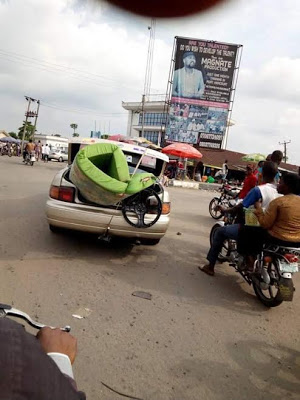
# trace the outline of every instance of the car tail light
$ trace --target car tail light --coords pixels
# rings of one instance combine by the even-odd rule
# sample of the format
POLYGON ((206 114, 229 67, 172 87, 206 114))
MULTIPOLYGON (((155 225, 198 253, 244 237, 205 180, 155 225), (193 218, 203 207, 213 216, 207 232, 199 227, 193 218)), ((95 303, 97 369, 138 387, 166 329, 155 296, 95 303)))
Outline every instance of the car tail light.
POLYGON ((74 198, 75 192, 74 188, 70 187, 60 187, 52 185, 50 189, 50 193, 49 194, 51 198, 59 200, 66 202, 74 202, 74 198))
POLYGON ((168 214, 170 213, 170 209, 171 205, 170 202, 164 202, 162 205, 162 213, 163 215, 168 214))
POLYGON ((298 256, 297 256, 294 254, 285 254, 284 257, 289 261, 287 262, 294 263, 298 262, 298 256))

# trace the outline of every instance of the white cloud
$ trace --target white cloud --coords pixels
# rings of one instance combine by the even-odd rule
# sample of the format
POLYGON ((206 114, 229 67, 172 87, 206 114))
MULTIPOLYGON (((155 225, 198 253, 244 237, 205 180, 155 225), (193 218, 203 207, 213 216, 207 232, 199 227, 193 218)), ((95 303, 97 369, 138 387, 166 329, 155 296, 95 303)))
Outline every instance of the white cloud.
POLYGON ((239 89, 252 96, 272 99, 276 101, 300 101, 300 58, 276 57, 261 65, 259 68, 250 70, 241 68, 241 72, 239 82, 239 89))

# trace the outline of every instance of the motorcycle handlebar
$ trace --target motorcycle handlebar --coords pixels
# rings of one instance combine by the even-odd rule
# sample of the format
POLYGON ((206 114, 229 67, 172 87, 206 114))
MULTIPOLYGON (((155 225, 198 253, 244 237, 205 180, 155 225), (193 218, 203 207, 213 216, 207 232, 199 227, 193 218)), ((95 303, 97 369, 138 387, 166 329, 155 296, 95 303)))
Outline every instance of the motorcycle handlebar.
MULTIPOLYGON (((29 315, 24 312, 20 310, 16 309, 9 305, 0 303, 0 317, 13 316, 22 319, 28 323, 31 326, 36 329, 41 329, 45 327, 50 327, 51 329, 55 329, 55 327, 54 327, 40 323, 32 319, 29 315)), ((71 331, 71 327, 67 325, 64 327, 60 328, 62 331, 69 332, 71 331)))

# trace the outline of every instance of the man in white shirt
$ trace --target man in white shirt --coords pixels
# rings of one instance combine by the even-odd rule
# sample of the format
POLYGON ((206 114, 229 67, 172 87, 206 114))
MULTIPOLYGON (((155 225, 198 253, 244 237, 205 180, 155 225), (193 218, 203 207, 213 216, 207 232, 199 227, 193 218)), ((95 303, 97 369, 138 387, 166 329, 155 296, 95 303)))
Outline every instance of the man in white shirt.
POLYGON ((48 144, 46 144, 44 150, 44 162, 48 162, 48 160, 50 153, 50 146, 49 148, 48 144))

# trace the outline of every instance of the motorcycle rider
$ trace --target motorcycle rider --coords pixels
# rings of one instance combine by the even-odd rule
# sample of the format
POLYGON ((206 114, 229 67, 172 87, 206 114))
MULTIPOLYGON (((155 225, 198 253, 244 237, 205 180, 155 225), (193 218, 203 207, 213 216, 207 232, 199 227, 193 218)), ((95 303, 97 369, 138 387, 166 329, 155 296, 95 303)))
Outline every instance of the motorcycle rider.
POLYGON ((251 189, 255 187, 257 183, 257 178, 254 173, 254 169, 252 165, 248 164, 246 168, 246 176, 243 183, 243 187, 239 194, 239 199, 244 199, 251 189))
MULTIPOLYGON (((243 209, 255 205, 256 202, 261 200, 263 209, 267 208, 267 207, 272 200, 279 196, 274 180, 277 173, 277 166, 272 162, 265 162, 263 168, 263 178, 264 184, 256 187, 251 190, 241 203, 232 208, 227 209, 221 206, 220 205, 221 212, 232 213, 240 213, 243 209)), ((237 240, 240 224, 236 223, 231 225, 223 226, 217 230, 211 247, 207 255, 207 259, 209 263, 204 265, 200 270, 211 276, 214 276, 214 268, 223 245, 223 242, 227 239, 237 240)))
POLYGON ((34 153, 35 145, 32 141, 32 139, 29 139, 29 142, 26 144, 25 149, 23 153, 23 163, 25 160, 28 153, 30 155, 33 151, 34 153))
POLYGON ((74 380, 71 363, 75 360, 77 349, 77 342, 75 338, 68 333, 60 330, 47 327, 40 330, 36 338, 24 330, 23 326, 18 323, 7 318, 0 318, 0 398, 14 400, 18 399, 29 400, 52 400, 56 399, 65 400, 86 400, 85 394, 77 391, 76 384, 74 380))

